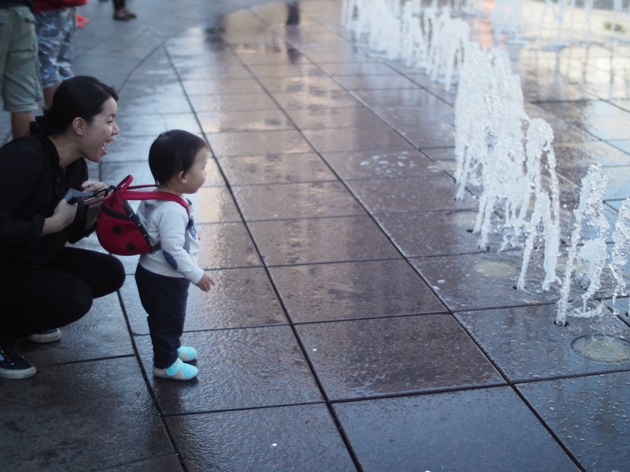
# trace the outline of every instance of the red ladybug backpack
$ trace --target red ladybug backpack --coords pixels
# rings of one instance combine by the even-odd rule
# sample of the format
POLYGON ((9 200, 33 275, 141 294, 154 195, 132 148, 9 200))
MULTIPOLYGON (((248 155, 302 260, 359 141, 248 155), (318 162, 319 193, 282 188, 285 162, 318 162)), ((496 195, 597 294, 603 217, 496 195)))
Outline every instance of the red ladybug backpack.
POLYGON ((97 219, 96 232, 99 241, 103 248, 114 254, 128 256, 149 253, 159 248, 159 244, 152 246, 146 229, 129 203, 128 200, 139 200, 156 199, 173 201, 182 204, 189 214, 188 204, 185 199, 171 193, 158 191, 139 191, 139 189, 155 188, 155 185, 148 185, 130 186, 133 176, 129 175, 116 186, 112 188, 112 192, 107 196, 102 205, 97 219))

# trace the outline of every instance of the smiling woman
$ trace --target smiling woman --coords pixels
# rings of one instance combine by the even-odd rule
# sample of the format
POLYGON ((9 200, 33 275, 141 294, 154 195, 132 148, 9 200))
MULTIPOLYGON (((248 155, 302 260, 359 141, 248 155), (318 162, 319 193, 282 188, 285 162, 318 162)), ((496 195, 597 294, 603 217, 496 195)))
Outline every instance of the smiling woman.
POLYGON ((86 160, 99 163, 107 153, 107 144, 111 143, 119 131, 115 122, 118 96, 113 89, 92 77, 78 76, 63 81, 55 93, 51 107, 31 124, 31 135, 16 139, 0 148, 0 298, 2 305, 0 316, 0 377, 18 379, 31 377, 37 370, 15 350, 15 342, 25 337, 36 342, 58 341, 61 335, 58 328, 78 320, 88 312, 94 298, 112 293, 121 287, 126 277, 120 260, 110 255, 68 246, 93 232, 97 214, 104 197, 92 198, 88 201, 67 201, 64 197, 71 188, 93 194, 107 188, 106 183, 89 181, 86 160))

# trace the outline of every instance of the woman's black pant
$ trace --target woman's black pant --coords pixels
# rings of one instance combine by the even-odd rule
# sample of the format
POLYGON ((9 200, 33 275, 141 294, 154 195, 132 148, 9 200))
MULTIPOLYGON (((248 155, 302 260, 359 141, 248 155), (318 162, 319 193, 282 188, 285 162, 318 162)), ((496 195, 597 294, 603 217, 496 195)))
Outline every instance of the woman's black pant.
POLYGON ((0 344, 9 344, 36 332, 67 325, 83 317, 91 308, 93 299, 115 292, 121 287, 125 279, 125 272, 122 264, 115 256, 79 248, 65 247, 59 255, 44 265, 36 265, 7 261, 0 261, 0 344))

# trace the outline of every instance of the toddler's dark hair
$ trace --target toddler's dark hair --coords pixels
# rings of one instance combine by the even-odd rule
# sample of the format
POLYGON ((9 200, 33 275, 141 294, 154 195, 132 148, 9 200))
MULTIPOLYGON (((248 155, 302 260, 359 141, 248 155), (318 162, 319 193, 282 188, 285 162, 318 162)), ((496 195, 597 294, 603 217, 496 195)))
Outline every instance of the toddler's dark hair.
POLYGON ((165 184, 173 177, 182 172, 185 174, 189 171, 193 164, 197 153, 202 149, 207 147, 206 142, 198 136, 187 131, 175 129, 161 133, 156 139, 151 146, 149 154, 149 166, 154 179, 157 185, 165 184))

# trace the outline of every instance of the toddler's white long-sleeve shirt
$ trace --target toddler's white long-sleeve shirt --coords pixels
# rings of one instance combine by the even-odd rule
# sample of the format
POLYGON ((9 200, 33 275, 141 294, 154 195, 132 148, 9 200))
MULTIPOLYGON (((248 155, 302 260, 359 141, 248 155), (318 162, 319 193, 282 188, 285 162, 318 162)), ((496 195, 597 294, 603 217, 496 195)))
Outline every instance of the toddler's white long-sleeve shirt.
MULTIPOLYGON (((152 244, 160 243, 160 249, 148 254, 141 255, 139 264, 149 271, 165 276, 185 278, 194 284, 198 282, 204 276, 204 271, 197 264, 197 259, 200 249, 199 239, 192 219, 182 205, 176 202, 161 200, 143 200, 140 205, 137 212, 147 231, 152 244)), ((189 209, 192 216, 192 206, 189 201, 189 209)))

